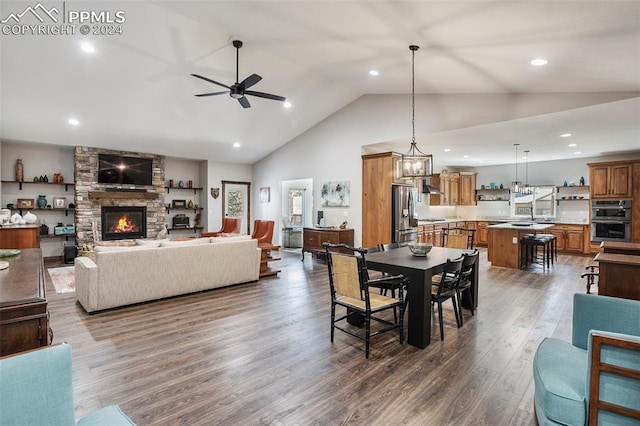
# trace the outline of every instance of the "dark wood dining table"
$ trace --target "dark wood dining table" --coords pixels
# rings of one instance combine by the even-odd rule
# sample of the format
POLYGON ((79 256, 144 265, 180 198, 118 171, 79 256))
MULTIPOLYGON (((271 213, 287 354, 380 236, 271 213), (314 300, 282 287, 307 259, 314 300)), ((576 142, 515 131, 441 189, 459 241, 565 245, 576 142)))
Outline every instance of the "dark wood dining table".
MULTIPOLYGON (((409 303, 408 308, 408 343, 419 348, 425 348, 430 344, 431 326, 431 284, 432 276, 442 271, 448 259, 454 259, 463 255, 467 250, 437 247, 433 247, 426 257, 413 256, 408 247, 399 248, 376 253, 366 254, 367 269, 396 274, 402 274, 409 280, 407 294, 409 303)), ((472 285, 468 292, 464 293, 462 304, 464 308, 476 310, 478 303, 478 264, 476 260, 471 277, 472 285)))

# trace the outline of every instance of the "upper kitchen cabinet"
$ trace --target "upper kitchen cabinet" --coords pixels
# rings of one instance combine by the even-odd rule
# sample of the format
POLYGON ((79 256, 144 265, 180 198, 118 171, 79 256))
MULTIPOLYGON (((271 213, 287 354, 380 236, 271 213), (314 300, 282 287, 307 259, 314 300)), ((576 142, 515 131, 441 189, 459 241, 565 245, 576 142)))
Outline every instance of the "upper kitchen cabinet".
POLYGON ((632 164, 628 162, 608 162, 606 163, 589 163, 590 175, 590 189, 591 191, 590 198, 595 199, 619 199, 632 197, 632 164))
POLYGON ((440 190, 442 193, 440 196, 440 205, 447 205, 451 206, 460 205, 476 205, 475 194, 476 179, 477 173, 473 172, 451 172, 443 171, 440 175, 440 190))

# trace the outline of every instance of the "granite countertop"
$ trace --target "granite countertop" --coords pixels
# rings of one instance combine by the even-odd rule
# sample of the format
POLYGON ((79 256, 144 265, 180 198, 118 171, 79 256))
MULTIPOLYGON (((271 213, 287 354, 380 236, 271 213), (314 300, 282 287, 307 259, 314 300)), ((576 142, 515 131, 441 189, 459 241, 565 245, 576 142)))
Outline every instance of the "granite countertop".
POLYGON ((553 224, 544 223, 540 223, 522 222, 518 225, 517 222, 512 222, 508 223, 503 223, 494 225, 490 225, 489 228, 498 229, 505 229, 527 231, 542 231, 552 227, 553 224))
MULTIPOLYGON (((516 218, 502 217, 474 217, 472 218, 448 218, 436 221, 432 219, 427 220, 423 219, 418 219, 418 225, 422 226, 427 225, 438 225, 455 222, 470 221, 500 222, 513 222, 524 221, 521 217, 516 218)), ((543 224, 547 224, 554 225, 552 224, 579 225, 588 225, 588 221, 586 219, 574 218, 555 218, 548 221, 538 220, 533 220, 534 223, 543 224)))

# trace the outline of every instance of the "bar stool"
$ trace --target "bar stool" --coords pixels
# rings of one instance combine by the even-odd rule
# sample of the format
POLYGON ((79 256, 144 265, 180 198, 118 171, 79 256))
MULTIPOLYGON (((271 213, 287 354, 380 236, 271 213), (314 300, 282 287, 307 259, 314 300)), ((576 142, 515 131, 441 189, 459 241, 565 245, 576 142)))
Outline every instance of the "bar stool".
POLYGON ((553 234, 536 234, 537 236, 546 238, 551 240, 551 243, 549 247, 550 251, 550 256, 552 266, 554 264, 554 260, 557 260, 557 237, 553 234))
POLYGON ((524 254, 525 258, 521 268, 525 268, 530 264, 535 263, 539 263, 543 266, 543 271, 550 268, 551 260, 551 253, 553 249, 554 241, 555 236, 548 234, 528 234, 521 239, 521 244, 524 250, 524 254), (542 248, 542 257, 538 257, 538 248, 542 248))

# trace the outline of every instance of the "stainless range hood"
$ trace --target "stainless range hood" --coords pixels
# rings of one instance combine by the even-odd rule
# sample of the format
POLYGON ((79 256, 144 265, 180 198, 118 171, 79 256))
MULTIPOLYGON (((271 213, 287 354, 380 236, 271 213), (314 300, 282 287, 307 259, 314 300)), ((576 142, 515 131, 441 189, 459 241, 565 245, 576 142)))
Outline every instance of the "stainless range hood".
POLYGON ((430 181, 429 177, 424 179, 417 179, 416 181, 416 185, 419 192, 426 194, 431 194, 436 195, 441 194, 440 190, 434 186, 430 185, 430 181))

